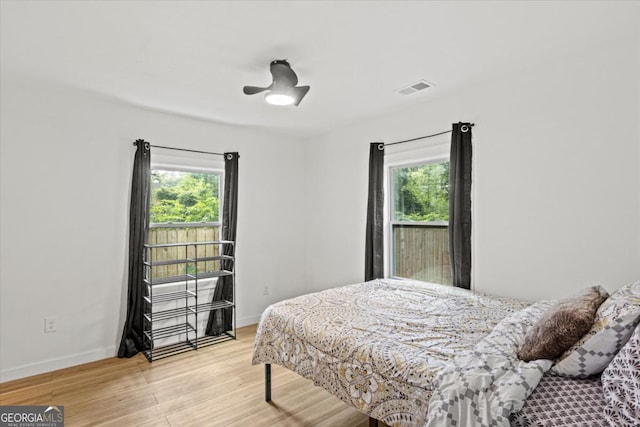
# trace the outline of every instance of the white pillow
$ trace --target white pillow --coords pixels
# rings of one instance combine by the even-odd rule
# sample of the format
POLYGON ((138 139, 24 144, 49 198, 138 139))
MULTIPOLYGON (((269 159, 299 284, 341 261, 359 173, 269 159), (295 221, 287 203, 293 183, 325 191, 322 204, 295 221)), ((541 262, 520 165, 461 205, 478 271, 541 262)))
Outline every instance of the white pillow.
POLYGON ((568 350, 563 353, 549 372, 556 375, 583 378, 602 372, 628 340, 640 319, 640 281, 629 284, 613 293, 598 309, 594 323, 590 331, 568 350))

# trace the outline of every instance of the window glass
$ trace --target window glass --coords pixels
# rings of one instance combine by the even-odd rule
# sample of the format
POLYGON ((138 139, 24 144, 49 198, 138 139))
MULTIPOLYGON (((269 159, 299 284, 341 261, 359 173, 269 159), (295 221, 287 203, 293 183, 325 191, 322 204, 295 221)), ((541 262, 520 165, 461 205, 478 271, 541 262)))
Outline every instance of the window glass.
POLYGON ((449 161, 430 163, 412 166, 392 168, 393 190, 393 200, 394 204, 393 217, 396 221, 448 222, 449 196, 448 192, 449 180, 449 161))
POLYGON ((391 168, 391 228, 391 260, 392 276, 443 284, 451 284, 451 276, 449 260, 448 218, 449 200, 449 161, 442 161, 391 168))
MULTIPOLYGON (((220 190, 222 173, 216 172, 194 172, 154 168, 151 172, 150 221, 147 243, 151 245, 181 243, 220 241, 220 190)), ((219 260, 213 259, 196 263, 170 263, 169 260, 208 257, 213 258, 219 256, 219 245, 212 244, 197 246, 168 246, 160 250, 153 251, 153 262, 157 264, 152 269, 151 273, 155 279, 162 278, 176 277, 194 273, 196 268, 200 273, 220 269, 219 260)))
POLYGON ((150 223, 177 223, 218 222, 220 207, 219 197, 220 175, 213 173, 200 173, 153 169, 151 175, 150 223))

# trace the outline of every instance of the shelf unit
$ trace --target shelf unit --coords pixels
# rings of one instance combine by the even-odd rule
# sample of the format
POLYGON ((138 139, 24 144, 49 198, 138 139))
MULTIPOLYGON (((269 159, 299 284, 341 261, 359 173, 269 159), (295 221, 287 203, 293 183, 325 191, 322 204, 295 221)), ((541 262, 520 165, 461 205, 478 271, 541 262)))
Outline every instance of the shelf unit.
POLYGON ((235 246, 234 241, 216 241, 144 245, 144 277, 142 285, 145 291, 144 326, 144 340, 148 348, 144 353, 149 362, 187 351, 196 350, 201 347, 236 338, 235 297, 235 246), (232 329, 215 336, 205 335, 205 328, 210 314, 222 310, 232 310, 232 329), (209 280, 203 283, 205 279, 218 279, 224 276, 231 278, 231 299, 212 302, 212 296, 203 294, 213 291, 219 280, 212 287, 209 280))

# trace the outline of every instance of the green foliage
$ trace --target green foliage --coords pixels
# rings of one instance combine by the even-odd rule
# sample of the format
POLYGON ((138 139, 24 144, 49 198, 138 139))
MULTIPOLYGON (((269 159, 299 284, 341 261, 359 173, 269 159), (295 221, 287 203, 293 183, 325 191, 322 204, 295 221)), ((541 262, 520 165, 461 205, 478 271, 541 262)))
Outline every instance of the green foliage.
POLYGON ((399 168, 393 169, 394 203, 395 221, 448 221, 449 205, 449 161, 446 162, 399 168))
POLYGON ((219 176, 211 174, 157 170, 153 170, 151 175, 150 223, 160 223, 173 222, 177 223, 192 222, 219 222, 219 176))

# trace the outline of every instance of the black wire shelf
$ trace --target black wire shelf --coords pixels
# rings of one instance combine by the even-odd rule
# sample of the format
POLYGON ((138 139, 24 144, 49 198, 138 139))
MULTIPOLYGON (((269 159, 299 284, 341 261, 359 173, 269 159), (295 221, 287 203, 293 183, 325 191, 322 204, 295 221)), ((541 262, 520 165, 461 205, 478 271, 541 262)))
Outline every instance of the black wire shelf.
POLYGON ((151 350, 145 350, 144 353, 145 356, 149 362, 182 353, 195 350, 197 349, 195 344, 190 341, 185 341, 164 346, 156 347, 151 350))
POLYGON ((231 241, 222 241, 158 244, 145 244, 144 259, 144 277, 140 284, 145 291, 144 333, 143 338, 149 349, 143 352, 149 362, 224 341, 236 339, 235 286, 235 243, 231 241), (203 328, 212 312, 222 310, 232 316, 230 330, 215 336, 208 336, 203 328), (214 278, 229 277, 224 285, 231 285, 231 291, 226 300, 212 301, 210 292, 221 284, 214 278), (212 249, 206 245, 218 245, 212 249), (178 250, 165 250, 168 248, 178 248, 178 250), (167 272, 170 276, 163 277, 167 272))
POLYGON ((191 279, 190 275, 186 274, 182 274, 180 275, 163 277, 161 278, 155 278, 152 280, 144 279, 144 283, 150 286, 162 285, 163 284, 174 283, 179 284, 191 279))
POLYGON ((236 339, 235 335, 230 332, 225 332, 220 335, 214 336, 205 336, 197 338, 197 347, 199 348, 208 346, 216 344, 220 342, 231 340, 235 340, 236 339))
POLYGON ((219 255, 217 256, 201 257, 195 258, 191 258, 187 261, 194 262, 198 262, 196 263, 211 261, 218 261, 225 260, 234 261, 234 257, 233 256, 225 255, 219 255))
POLYGON ((151 297, 145 295, 144 299, 147 303, 154 304, 172 301, 188 298, 192 298, 196 296, 195 292, 188 290, 182 290, 180 291, 163 293, 161 294, 156 294, 151 297))
POLYGON ((149 322, 166 320, 178 317, 182 317, 194 314, 197 312, 191 305, 186 307, 180 307, 172 309, 159 311, 157 312, 145 313, 144 316, 149 322))
POLYGON ((219 309, 233 308, 235 303, 225 300, 219 301, 201 304, 196 305, 196 310, 198 313, 202 312, 206 312, 219 309))
POLYGON ((199 280, 201 279, 214 278, 233 275, 233 272, 228 270, 217 270, 215 271, 201 272, 197 273, 197 277, 195 274, 187 274, 188 278, 192 280, 198 279, 199 280))
POLYGON ((167 338, 180 335, 185 334, 196 331, 195 327, 188 322, 178 324, 160 328, 150 330, 144 332, 147 337, 150 341, 167 338))
POLYGON ((153 261, 149 262, 145 261, 143 264, 146 266, 151 267, 164 266, 180 264, 184 264, 188 262, 192 262, 192 260, 188 258, 185 258, 181 259, 175 259, 159 261, 153 261))

